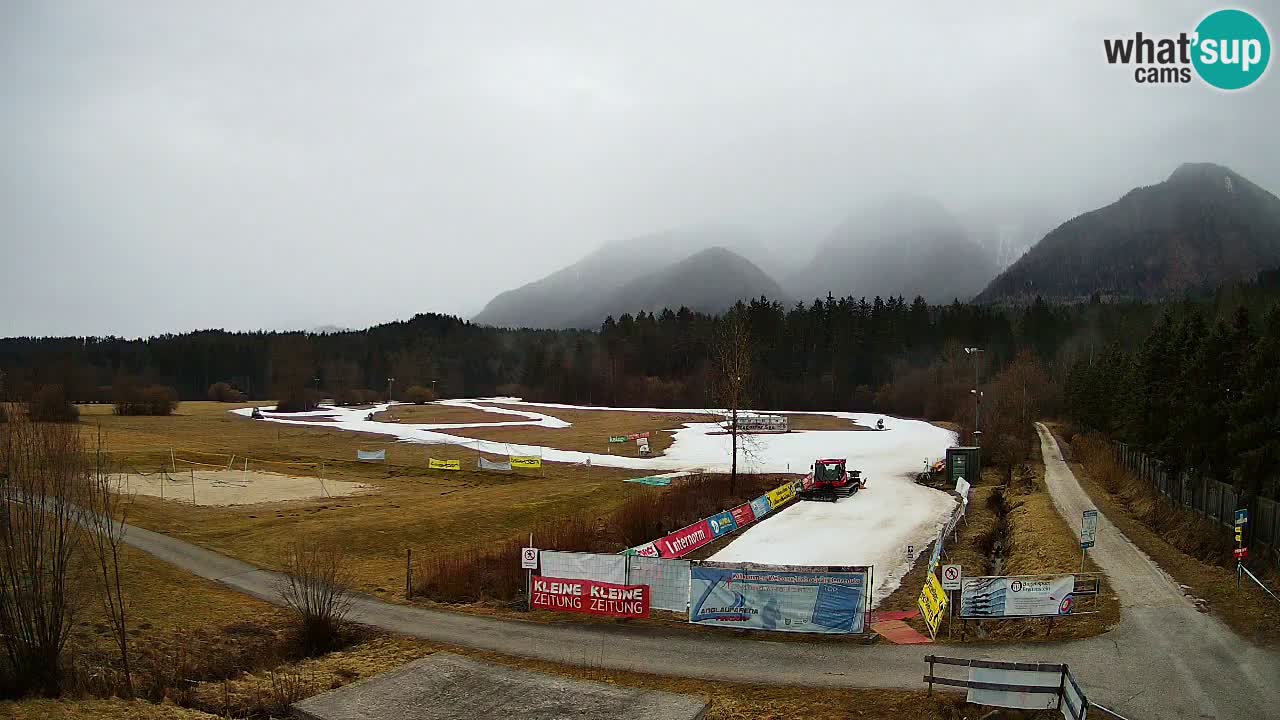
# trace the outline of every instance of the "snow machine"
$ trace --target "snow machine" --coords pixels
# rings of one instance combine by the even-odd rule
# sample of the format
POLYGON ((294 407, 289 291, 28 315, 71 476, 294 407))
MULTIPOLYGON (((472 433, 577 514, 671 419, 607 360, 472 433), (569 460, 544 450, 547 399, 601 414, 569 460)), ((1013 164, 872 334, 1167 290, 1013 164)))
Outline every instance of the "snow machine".
POLYGON ((876 430, 885 430, 885 426, 884 419, 880 418, 877 422, 876 426, 876 430))
POLYGON ((263 415, 258 407, 253 407, 251 414, 251 419, 263 419, 263 415))
POLYGON ((813 469, 802 482, 800 497, 805 500, 835 502, 841 498, 847 498, 866 486, 859 470, 846 471, 846 459, 820 459, 815 462, 813 469))

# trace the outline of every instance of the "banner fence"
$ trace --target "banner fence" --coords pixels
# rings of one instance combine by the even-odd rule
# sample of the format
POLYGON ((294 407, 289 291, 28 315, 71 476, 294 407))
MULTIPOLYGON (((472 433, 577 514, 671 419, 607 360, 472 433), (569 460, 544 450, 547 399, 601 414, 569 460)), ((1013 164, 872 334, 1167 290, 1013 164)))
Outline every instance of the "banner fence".
POLYGON ((563 579, 581 579, 623 585, 627 585, 627 555, 552 551, 540 552, 541 575, 549 577, 563 579))
POLYGON ((658 609, 682 613, 688 610, 691 561, 635 556, 618 556, 627 559, 626 585, 647 585, 650 589, 650 607, 658 609))
POLYGON ((689 619, 691 623, 726 627, 793 632, 859 634, 866 632, 872 569, 868 567, 833 567, 767 566, 748 563, 699 562, 691 566, 689 586, 689 619))

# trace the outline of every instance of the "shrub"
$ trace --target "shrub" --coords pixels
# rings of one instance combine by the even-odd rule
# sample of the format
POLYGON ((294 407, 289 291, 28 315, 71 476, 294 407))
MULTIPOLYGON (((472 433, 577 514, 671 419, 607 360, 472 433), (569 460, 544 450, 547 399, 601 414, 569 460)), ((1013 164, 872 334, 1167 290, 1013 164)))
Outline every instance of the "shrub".
POLYGON ((8 421, 8 408, 6 403, 0 402, 0 423, 4 423, 8 421))
POLYGON ((44 385, 35 392, 28 403, 27 414, 30 420, 34 422, 74 422, 78 420, 79 410, 67 400, 64 387, 58 384, 44 385))
POLYGON ((406 390, 404 396, 406 400, 415 404, 424 404, 435 400, 435 394, 431 389, 418 385, 413 385, 406 390))
POLYGON ((244 402, 245 398, 244 394, 236 388, 226 382, 218 382, 213 384, 208 388, 207 395, 208 399, 215 402, 234 403, 244 402))
POLYGON ((298 617, 300 624, 300 639, 304 650, 308 655, 326 652, 340 645, 342 625, 351 605, 350 576, 346 569, 342 554, 336 547, 300 542, 292 547, 286 561, 286 568, 281 595, 285 603, 298 617))
POLYGON ((122 416, 167 416, 172 414, 178 405, 178 397, 175 388, 158 385, 152 385, 144 387, 130 383, 121 383, 116 386, 114 414, 122 416))
POLYGON ((73 629, 75 610, 84 600, 87 563, 79 548, 84 517, 78 502, 86 471, 84 447, 78 425, 33 423, 18 417, 0 427, 0 496, 7 500, 0 503, 0 695, 12 697, 32 693, 55 697, 61 692, 66 668, 62 651, 73 629))
MULTIPOLYGON (((768 475, 740 475, 736 493, 730 493, 731 478, 726 474, 691 475, 667 490, 648 490, 637 493, 610 515, 601 520, 584 510, 532 528, 535 544, 543 549, 568 551, 613 552, 658 538, 664 534, 748 501, 789 480, 790 476, 768 475)), ((497 544, 485 543, 454 552, 428 554, 419 579, 415 577, 413 588, 415 594, 446 602, 472 602, 488 599, 512 601, 524 595, 525 576, 514 560, 527 539, 527 534, 497 544)))
POLYGON ((381 397, 377 392, 369 389, 359 388, 349 388, 340 390, 335 392, 334 402, 339 405, 356 405, 373 404, 379 402, 381 397))
POLYGON ((275 411, 283 413, 298 412, 304 412, 316 409, 320 399, 318 391, 303 387, 283 391, 277 402, 275 411))

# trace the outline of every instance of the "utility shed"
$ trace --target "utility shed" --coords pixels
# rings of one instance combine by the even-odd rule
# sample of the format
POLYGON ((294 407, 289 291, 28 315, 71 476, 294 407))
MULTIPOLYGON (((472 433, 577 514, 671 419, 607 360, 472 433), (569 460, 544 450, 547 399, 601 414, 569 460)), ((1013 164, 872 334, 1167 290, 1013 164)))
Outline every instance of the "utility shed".
POLYGON ((485 718, 549 720, 567 718, 626 720, 699 720, 705 716, 706 704, 701 698, 580 680, 477 661, 447 653, 437 653, 389 672, 293 704, 293 715, 301 720, 465 720, 485 718))

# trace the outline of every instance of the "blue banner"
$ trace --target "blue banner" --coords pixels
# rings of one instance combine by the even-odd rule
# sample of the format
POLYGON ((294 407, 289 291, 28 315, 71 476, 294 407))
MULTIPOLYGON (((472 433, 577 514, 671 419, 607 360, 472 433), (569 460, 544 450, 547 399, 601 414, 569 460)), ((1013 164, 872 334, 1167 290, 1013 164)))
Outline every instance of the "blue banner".
POLYGON ((828 633, 864 633, 868 575, 867 568, 827 568, 774 570, 767 567, 743 567, 710 563, 690 567, 690 622, 715 626, 795 632, 828 633))
POLYGON ((708 523, 712 530, 713 535, 716 537, 731 533, 737 529, 737 525, 730 512, 726 511, 708 518, 708 523))
POLYGON ((750 504, 754 515, 757 520, 761 519, 770 513, 772 509, 767 496, 762 496, 753 500, 750 504))

